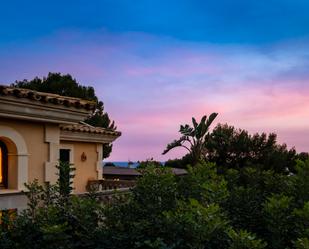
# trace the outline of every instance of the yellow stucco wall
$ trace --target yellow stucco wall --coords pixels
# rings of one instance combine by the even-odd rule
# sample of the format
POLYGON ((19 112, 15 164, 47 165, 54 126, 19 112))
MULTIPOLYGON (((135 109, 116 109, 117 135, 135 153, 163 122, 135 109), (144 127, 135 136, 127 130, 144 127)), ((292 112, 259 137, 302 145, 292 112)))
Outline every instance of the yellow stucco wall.
POLYGON ((14 156, 9 156, 8 161, 8 188, 11 189, 17 189, 18 184, 17 177, 17 158, 14 156))
POLYGON ((74 193, 81 193, 86 191, 86 186, 89 179, 97 179, 97 172, 96 168, 97 158, 98 157, 96 147, 96 143, 73 142, 61 141, 60 144, 60 148, 62 145, 67 146, 73 146, 73 163, 75 168, 74 187, 74 193), (81 156, 84 152, 87 157, 86 161, 81 161, 81 156))
MULTIPOLYGON (((28 167, 28 181, 32 181, 37 178, 41 184, 44 180, 44 164, 48 158, 48 145, 44 141, 44 136, 45 132, 44 123, 24 121, 23 120, 19 120, 0 118, 0 125, 7 126, 12 128, 18 132, 24 139, 26 144, 29 156, 28 167)), ((14 177, 16 180, 16 176, 11 176, 8 178, 11 179, 11 183, 14 182, 14 177)), ((9 182, 9 186, 13 187, 12 186, 9 182)), ((16 173, 16 168, 14 170, 16 173)))
MULTIPOLYGON (((30 182, 37 178, 41 185, 44 181, 45 162, 49 161, 49 144, 45 142, 45 123, 37 122, 33 122, 18 120, 0 118, 0 125, 7 126, 14 129, 22 136, 25 141, 29 155, 28 168, 28 181, 30 182)), ((73 162, 75 169, 76 167, 74 182, 75 193, 85 192, 87 183, 89 179, 97 179, 97 171, 96 167, 98 158, 97 149, 97 144, 95 143, 76 142, 66 141, 60 141, 60 149, 62 145, 72 146, 73 150, 73 162), (84 152, 87 157, 86 161, 81 161, 81 156, 84 152)), ((15 188, 17 184, 17 167, 17 163, 13 156, 11 163, 11 169, 9 177, 9 188, 15 188)))

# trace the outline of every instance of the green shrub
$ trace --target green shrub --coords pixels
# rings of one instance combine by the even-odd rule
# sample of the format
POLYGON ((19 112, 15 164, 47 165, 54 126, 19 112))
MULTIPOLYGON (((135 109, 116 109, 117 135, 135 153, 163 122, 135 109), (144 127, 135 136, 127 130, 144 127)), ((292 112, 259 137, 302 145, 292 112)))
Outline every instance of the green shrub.
POLYGON ((295 246, 295 249, 309 249, 309 239, 307 238, 300 238, 299 239, 298 238, 294 244, 295 246))
POLYGON ((265 223, 266 225, 265 230, 267 230, 267 240, 270 246, 275 249, 285 248, 290 245, 290 244, 293 239, 293 229, 294 221, 292 213, 292 208, 291 204, 294 198, 288 196, 280 195, 274 195, 274 196, 267 198, 267 201, 263 204, 264 208, 263 210, 265 223))
POLYGON ((171 211, 165 212, 166 220, 166 225, 169 229, 170 243, 176 243, 178 249, 192 248, 199 249, 207 248, 210 249, 223 248, 227 248, 228 243, 226 233, 228 227, 228 223, 218 205, 212 204, 205 206, 194 199, 190 199, 189 201, 179 201, 176 209, 171 211))
POLYGON ((194 167, 188 167, 188 176, 177 177, 167 168, 149 164, 143 171, 143 176, 137 180, 137 185, 125 199, 115 198, 112 203, 103 204, 99 201, 96 193, 91 193, 87 196, 81 197, 70 195, 71 187, 69 182, 41 186, 35 181, 27 185, 28 208, 20 214, 13 220, 6 215, 2 216, 0 226, 0 249, 35 249, 40 248, 45 249, 54 248, 73 249, 77 248, 106 249, 218 249, 285 249, 290 248, 303 249, 308 248, 309 228, 309 203, 307 190, 309 179, 309 163, 299 161, 295 174, 288 175, 275 173, 271 171, 262 171, 255 168, 246 168, 239 170, 228 170, 219 175, 214 164, 202 162, 194 167))
POLYGON ((223 176, 218 175, 216 169, 216 165, 212 163, 207 163, 204 162, 196 164, 194 167, 188 167, 188 176, 180 178, 179 183, 179 192, 182 197, 186 199, 195 199, 200 201, 206 204, 212 203, 216 203, 220 204, 227 200, 229 194, 227 188, 227 183, 223 176))
POLYGON ((294 194, 296 204, 300 207, 302 207, 303 206, 305 202, 309 201, 309 159, 305 160, 307 161, 303 161, 297 160, 296 169, 296 174, 290 177, 293 182, 293 196, 294 194))
POLYGON ((229 249, 261 249, 266 248, 267 244, 267 243, 262 241, 262 240, 256 238, 256 236, 244 230, 239 230, 238 232, 234 231, 236 230, 230 229, 228 233, 230 240, 231 238, 231 243, 229 249))

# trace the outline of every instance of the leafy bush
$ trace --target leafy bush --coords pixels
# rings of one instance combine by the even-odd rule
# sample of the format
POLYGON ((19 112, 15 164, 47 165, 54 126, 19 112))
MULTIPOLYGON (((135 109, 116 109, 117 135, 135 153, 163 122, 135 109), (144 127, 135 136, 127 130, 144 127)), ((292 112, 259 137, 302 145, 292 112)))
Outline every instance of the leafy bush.
POLYGON ((71 249, 75 248, 134 249, 211 249, 215 248, 226 249, 304 249, 309 247, 309 198, 307 191, 309 176, 309 161, 298 161, 295 173, 290 175, 260 170, 256 168, 247 167, 239 170, 231 169, 219 174, 215 164, 202 162, 188 169, 188 176, 177 177, 167 168, 150 164, 143 169, 143 176, 138 179, 136 186, 125 199, 117 198, 111 203, 101 203, 97 198, 100 193, 91 193, 87 196, 80 197, 68 194, 71 185, 67 182, 60 187, 60 179, 57 185, 47 185, 41 186, 35 181, 27 185, 28 208, 20 214, 13 220, 4 215, 0 226, 0 248, 27 248, 62 248, 71 249))
POLYGON ((228 233, 229 236, 232 242, 229 248, 230 249, 261 249, 266 248, 267 244, 261 240, 256 238, 256 236, 244 230, 240 230, 239 232, 234 231, 236 230, 231 229, 228 233))
POLYGON ((295 243, 295 249, 309 249, 309 239, 307 238, 299 238, 295 243))
POLYGON ((202 162, 197 164, 193 167, 188 167, 188 174, 186 177, 180 178, 178 186, 181 196, 187 199, 193 198, 202 202, 206 204, 213 203, 220 203, 220 204, 226 200, 229 194, 227 188, 227 183, 223 176, 218 175, 216 169, 216 164, 202 162))
POLYGON ((227 236, 228 222, 225 218, 219 206, 215 204, 212 204, 204 206, 195 199, 190 199, 188 202, 184 201, 179 201, 175 210, 171 210, 165 213, 167 226, 169 229, 171 243, 176 244, 178 248, 194 248, 198 249, 207 248, 211 249, 220 248, 227 248, 228 243, 227 236))
POLYGON ((298 205, 301 207, 303 206, 305 202, 309 201, 309 180, 308 182, 309 176, 309 159, 305 160, 307 161, 303 161, 297 160, 296 169, 296 174, 291 177, 291 179, 293 182, 293 194, 295 195, 295 199, 298 205))
POLYGON ((266 227, 268 239, 271 248, 284 248, 291 243, 291 232, 293 232, 293 219, 291 205, 293 198, 282 195, 275 195, 269 198, 264 204, 263 214, 264 212, 264 218, 266 222, 266 227))

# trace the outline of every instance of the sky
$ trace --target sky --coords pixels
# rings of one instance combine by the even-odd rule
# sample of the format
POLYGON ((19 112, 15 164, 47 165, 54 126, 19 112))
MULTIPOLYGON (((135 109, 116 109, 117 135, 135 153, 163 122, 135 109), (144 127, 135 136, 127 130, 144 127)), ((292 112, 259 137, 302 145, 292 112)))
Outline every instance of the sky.
POLYGON ((200 118, 213 112, 218 112, 219 116, 214 123, 226 123, 252 132, 277 132, 279 142, 287 144, 289 148, 295 147, 299 152, 309 150, 309 2, 305 0, 139 0, 62 0, 44 1, 0 0, 0 84, 10 84, 16 80, 29 79, 46 76, 50 72, 70 73, 80 84, 93 86, 98 96, 104 102, 105 108, 123 135, 114 143, 113 151, 109 161, 144 160, 150 158, 163 161, 182 156, 187 152, 181 149, 176 149, 165 156, 161 155, 167 144, 179 136, 179 125, 191 122, 192 117, 200 118))

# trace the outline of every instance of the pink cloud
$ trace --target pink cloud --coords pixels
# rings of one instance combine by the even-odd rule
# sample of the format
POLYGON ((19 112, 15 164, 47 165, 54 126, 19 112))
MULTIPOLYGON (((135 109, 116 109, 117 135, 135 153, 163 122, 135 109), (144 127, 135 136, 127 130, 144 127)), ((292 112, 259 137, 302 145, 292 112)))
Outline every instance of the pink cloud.
POLYGON ((263 131, 271 131, 278 132, 280 141, 287 142, 289 146, 295 146, 299 150, 309 150, 308 130, 309 118, 309 76, 304 69, 309 67, 309 47, 306 42, 298 50, 292 44, 276 44, 266 49, 253 47, 227 46, 211 44, 198 44, 174 40, 166 37, 156 37, 138 33, 114 34, 103 32, 85 34, 74 32, 64 32, 27 44, 23 48, 8 47, 6 53, 2 51, 0 61, 1 82, 12 82, 17 79, 32 78, 37 75, 42 76, 51 71, 70 73, 84 84, 90 84, 94 86, 98 94, 105 103, 106 110, 116 122, 123 135, 115 144, 110 160, 141 160, 151 157, 161 160, 183 155, 186 151, 178 150, 166 156, 160 156, 167 143, 178 136, 179 124, 190 123, 192 115, 200 119, 201 115, 219 112, 218 122, 229 123, 252 132, 263 131))

